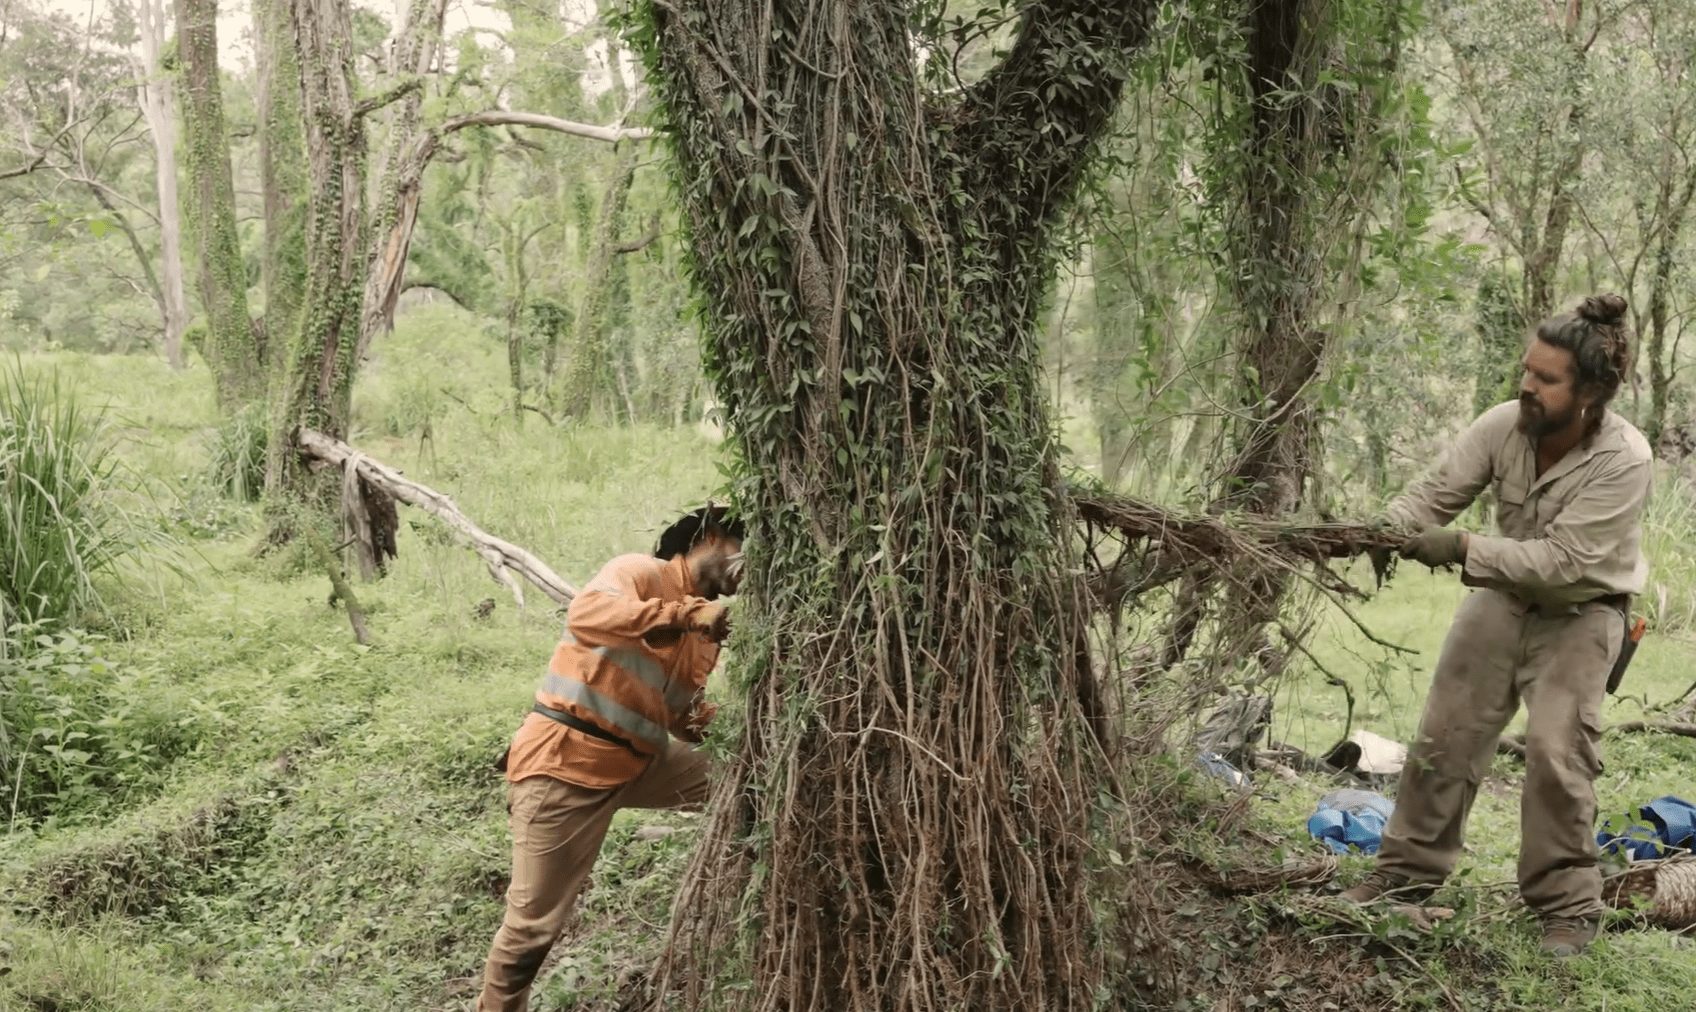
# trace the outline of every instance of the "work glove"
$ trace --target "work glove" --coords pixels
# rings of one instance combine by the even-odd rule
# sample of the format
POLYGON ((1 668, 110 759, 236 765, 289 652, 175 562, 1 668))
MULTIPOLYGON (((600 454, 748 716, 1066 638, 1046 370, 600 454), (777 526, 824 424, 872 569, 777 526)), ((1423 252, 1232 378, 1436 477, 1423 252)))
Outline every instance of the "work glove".
POLYGON ((1415 560, 1433 569, 1462 564, 1466 555, 1466 536, 1464 532, 1438 527, 1428 527, 1409 539, 1400 547, 1401 558, 1415 560))
POLYGON ((693 614, 690 626, 691 631, 701 633, 716 643, 722 643, 729 638, 731 630, 731 622, 728 608, 722 604, 706 603, 693 614))

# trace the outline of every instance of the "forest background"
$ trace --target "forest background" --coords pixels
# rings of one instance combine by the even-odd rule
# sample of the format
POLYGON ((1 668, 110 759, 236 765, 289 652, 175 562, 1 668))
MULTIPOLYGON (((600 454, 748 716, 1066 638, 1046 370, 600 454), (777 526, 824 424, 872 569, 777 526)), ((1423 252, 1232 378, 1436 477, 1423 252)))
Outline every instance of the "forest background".
MULTIPOLYGON (((1696 958, 1678 934, 1624 929, 1572 966, 1544 965, 1512 896, 1518 761, 1505 754, 1480 800, 1452 919, 1432 930, 1396 916, 1339 924, 1299 889, 1221 889, 1242 868, 1329 868, 1300 827, 1327 782, 1262 776, 1243 797, 1188 763, 1192 729, 1228 690, 1272 695, 1271 737, 1319 752, 1354 728, 1409 738, 1458 582, 1405 567, 1380 591, 1366 565, 1280 555, 1278 530, 1300 524, 1340 538, 1428 465, 1471 416, 1513 395, 1527 325, 1595 291, 1627 295, 1638 369, 1615 404, 1656 446, 1661 469, 1647 522, 1653 577, 1639 604, 1654 629, 1606 720, 1687 723, 1696 665, 1696 417, 1691 408, 1696 13, 1682 0, 1173 0, 1163 3, 729 3, 361 5, 325 0, 3 0, 0 15, 0 340, 0 616, 0 1000, 9 1008, 462 1008, 499 915, 508 837, 494 757, 520 716, 559 627, 551 598, 438 522, 353 480, 305 448, 316 432, 445 495, 477 525, 578 582, 710 494, 740 502, 762 535, 720 695, 730 704, 711 743, 727 769, 709 816, 622 814, 573 930, 544 971, 540 1008, 603 1008, 661 994, 691 1007, 1680 1008, 1696 958), (1162 556, 1160 525, 1209 515, 1260 540, 1203 558, 1162 556), (986 915, 951 869, 981 870, 987 896, 1041 916, 986 915), (1116 526, 1102 506, 1164 509, 1153 529, 1116 526), (346 523, 350 493, 379 528, 364 552, 346 523), (334 595, 323 557, 340 545, 351 585, 334 595), (885 818, 871 859, 854 826, 885 818)), ((1615 730, 1599 792, 1604 816, 1688 787, 1690 739, 1615 730)))

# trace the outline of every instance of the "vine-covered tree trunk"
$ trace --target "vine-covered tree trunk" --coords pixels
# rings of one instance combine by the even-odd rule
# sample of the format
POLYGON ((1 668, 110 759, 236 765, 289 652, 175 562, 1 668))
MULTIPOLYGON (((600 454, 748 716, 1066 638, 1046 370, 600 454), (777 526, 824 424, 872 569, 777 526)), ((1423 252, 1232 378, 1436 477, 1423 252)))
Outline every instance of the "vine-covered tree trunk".
POLYGON ((290 11, 296 41, 308 168, 308 204, 305 235, 306 273, 299 327, 289 349, 282 393, 277 404, 266 483, 269 493, 298 496, 307 491, 305 470, 296 448, 298 430, 308 427, 337 439, 346 437, 368 246, 365 207, 365 113, 378 104, 356 105, 348 5, 340 0, 291 0, 290 11))
POLYGON ((287 348, 298 328, 300 303, 305 284, 304 239, 307 201, 306 170, 299 72, 288 0, 254 0, 254 16, 260 168, 264 221, 261 273, 266 334, 266 373, 274 377, 281 373, 287 348))
POLYGON ((139 33, 138 100, 153 141, 160 230, 159 254, 163 311, 164 350, 171 369, 180 369, 184 366, 182 343, 187 324, 182 251, 182 237, 177 172, 175 104, 170 79, 160 64, 165 28, 165 11, 162 0, 140 0, 137 7, 139 33))
POLYGON ((706 305, 706 357, 741 465, 736 494, 753 529, 737 677, 746 698, 740 741, 715 790, 710 823, 677 901, 656 1007, 792 1010, 1094 1009, 1106 959, 1095 921, 1089 855, 1104 769, 1078 704, 1082 615, 1045 391, 1035 317, 1052 267, 1050 223, 1074 192, 1094 141, 1110 127, 1132 48, 1143 40, 1152 0, 1040 0, 1024 5, 1012 47, 986 77, 953 94, 930 89, 914 59, 915 8, 902 0, 817 0, 774 6, 758 0, 643 2, 635 35, 672 128, 696 286, 706 305))
POLYGON ((261 353, 247 305, 247 282, 236 225, 234 192, 217 63, 216 0, 177 0, 178 56, 181 66, 181 98, 185 159, 191 190, 184 207, 184 219, 197 260, 197 285, 206 321, 200 350, 213 373, 219 406, 229 414, 261 398, 265 387, 261 353))
POLYGON ((575 331, 570 347, 570 365, 562 405, 564 414, 578 417, 587 416, 595 407, 609 405, 615 395, 612 359, 608 347, 607 330, 617 235, 636 168, 638 152, 635 145, 627 144, 622 149, 612 170, 612 178, 602 199, 585 269, 581 302, 575 317, 575 331))
POLYGON ((1124 474, 1131 448, 1131 404, 1123 403, 1121 385, 1131 352, 1135 310, 1134 282, 1127 263, 1128 252, 1116 235, 1105 229, 1094 238, 1091 257, 1095 306, 1094 357, 1088 371, 1092 411, 1098 436, 1101 479, 1110 487, 1117 487, 1124 474))
POLYGON ((1671 325, 1671 288, 1689 208, 1696 191, 1696 165, 1679 184, 1668 186, 1669 196, 1666 216, 1658 231, 1649 281, 1648 333, 1639 335, 1641 348, 1649 370, 1650 402, 1644 432, 1652 445, 1658 447, 1666 427, 1669 400, 1676 367, 1668 345, 1668 332, 1671 325))

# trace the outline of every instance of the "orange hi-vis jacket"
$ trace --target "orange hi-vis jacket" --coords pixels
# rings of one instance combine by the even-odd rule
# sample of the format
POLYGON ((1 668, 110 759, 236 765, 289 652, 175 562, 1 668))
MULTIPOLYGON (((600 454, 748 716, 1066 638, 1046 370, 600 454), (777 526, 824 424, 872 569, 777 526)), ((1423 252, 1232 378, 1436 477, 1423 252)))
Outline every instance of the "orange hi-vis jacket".
POLYGON ((716 709, 702 700, 703 689, 719 655, 719 646, 689 626, 707 619, 718 606, 694 595, 690 574, 681 556, 668 560, 630 553, 610 560, 573 600, 567 611, 566 629, 534 698, 541 706, 568 714, 628 743, 629 747, 599 738, 539 713, 531 713, 516 733, 508 757, 507 778, 511 783, 539 775, 590 788, 617 787, 635 778, 668 743, 668 734, 698 741, 698 732, 716 709))

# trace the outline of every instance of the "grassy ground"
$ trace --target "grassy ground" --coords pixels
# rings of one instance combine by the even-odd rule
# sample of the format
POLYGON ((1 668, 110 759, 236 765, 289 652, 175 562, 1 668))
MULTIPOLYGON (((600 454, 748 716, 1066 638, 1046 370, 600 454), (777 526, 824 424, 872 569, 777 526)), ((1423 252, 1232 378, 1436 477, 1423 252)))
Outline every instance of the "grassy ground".
MULTIPOLYGON (((507 867, 503 782, 488 766, 521 716, 561 621, 539 594, 521 612, 474 558, 419 515, 403 513, 399 560, 390 578, 361 588, 376 644, 354 646, 344 615, 326 605, 327 580, 292 554, 255 558, 256 511, 211 494, 201 476, 215 422, 204 373, 174 376, 149 360, 53 357, 86 396, 110 402, 128 427, 126 456, 179 545, 173 569, 142 568, 113 593, 112 638, 97 644, 112 691, 142 699, 174 751, 161 768, 122 781, 59 821, 0 836, 0 1008, 72 1010, 336 1010, 464 1009, 499 912, 507 867), (475 608, 486 597, 497 603, 486 619, 475 608)), ((716 486, 713 446, 692 430, 561 431, 503 416, 504 351, 461 316, 432 309, 409 314, 360 382, 355 444, 453 497, 469 516, 582 581, 609 555, 648 547, 661 524, 716 486)), ((1404 940, 1410 960, 1384 962, 1385 982, 1353 1008, 1417 1007, 1453 981, 1461 1004, 1483 1008, 1685 1009, 1696 958, 1680 938, 1656 931, 1613 934, 1588 958, 1557 968, 1537 960, 1531 928, 1510 914, 1518 769, 1506 760, 1478 806, 1459 901, 1475 915, 1442 937, 1404 940), (1493 987, 1482 993, 1454 954, 1463 944, 1487 964, 1493 987)), ((576 927, 549 970, 541 1008, 571 1007, 612 990, 662 931, 667 902, 692 838, 690 815, 621 813, 576 927), (635 831, 650 824, 681 830, 666 836, 635 831)), ((1377 633, 1419 651, 1410 658, 1387 656, 1334 615, 1315 646, 1319 658, 1357 684, 1356 724, 1402 739, 1414 728, 1430 664, 1459 591, 1450 580, 1409 571, 1359 614, 1377 633)), ((1610 737, 1603 811, 1682 790, 1696 741, 1610 737)), ((1327 746, 1343 729, 1342 695, 1310 677, 1293 680, 1279 694, 1276 735, 1307 747, 1327 746)), ((1292 852, 1314 853, 1300 828, 1324 784, 1266 785, 1252 808, 1252 826, 1292 852)), ((1641 652, 1629 688, 1659 702, 1696 677, 1696 651, 1685 641, 1656 636, 1641 652)), ((1249 995, 1237 976, 1198 981, 1194 1008, 1300 1007, 1272 988, 1249 995)), ((1266 936, 1304 947, 1334 930, 1299 923, 1266 936)), ((1227 908, 1246 923, 1280 919, 1274 900, 1227 908)), ((1207 839, 1198 849, 1241 857, 1241 844, 1207 839)), ((1615 701, 1609 718, 1636 716, 1637 704, 1615 701)))

